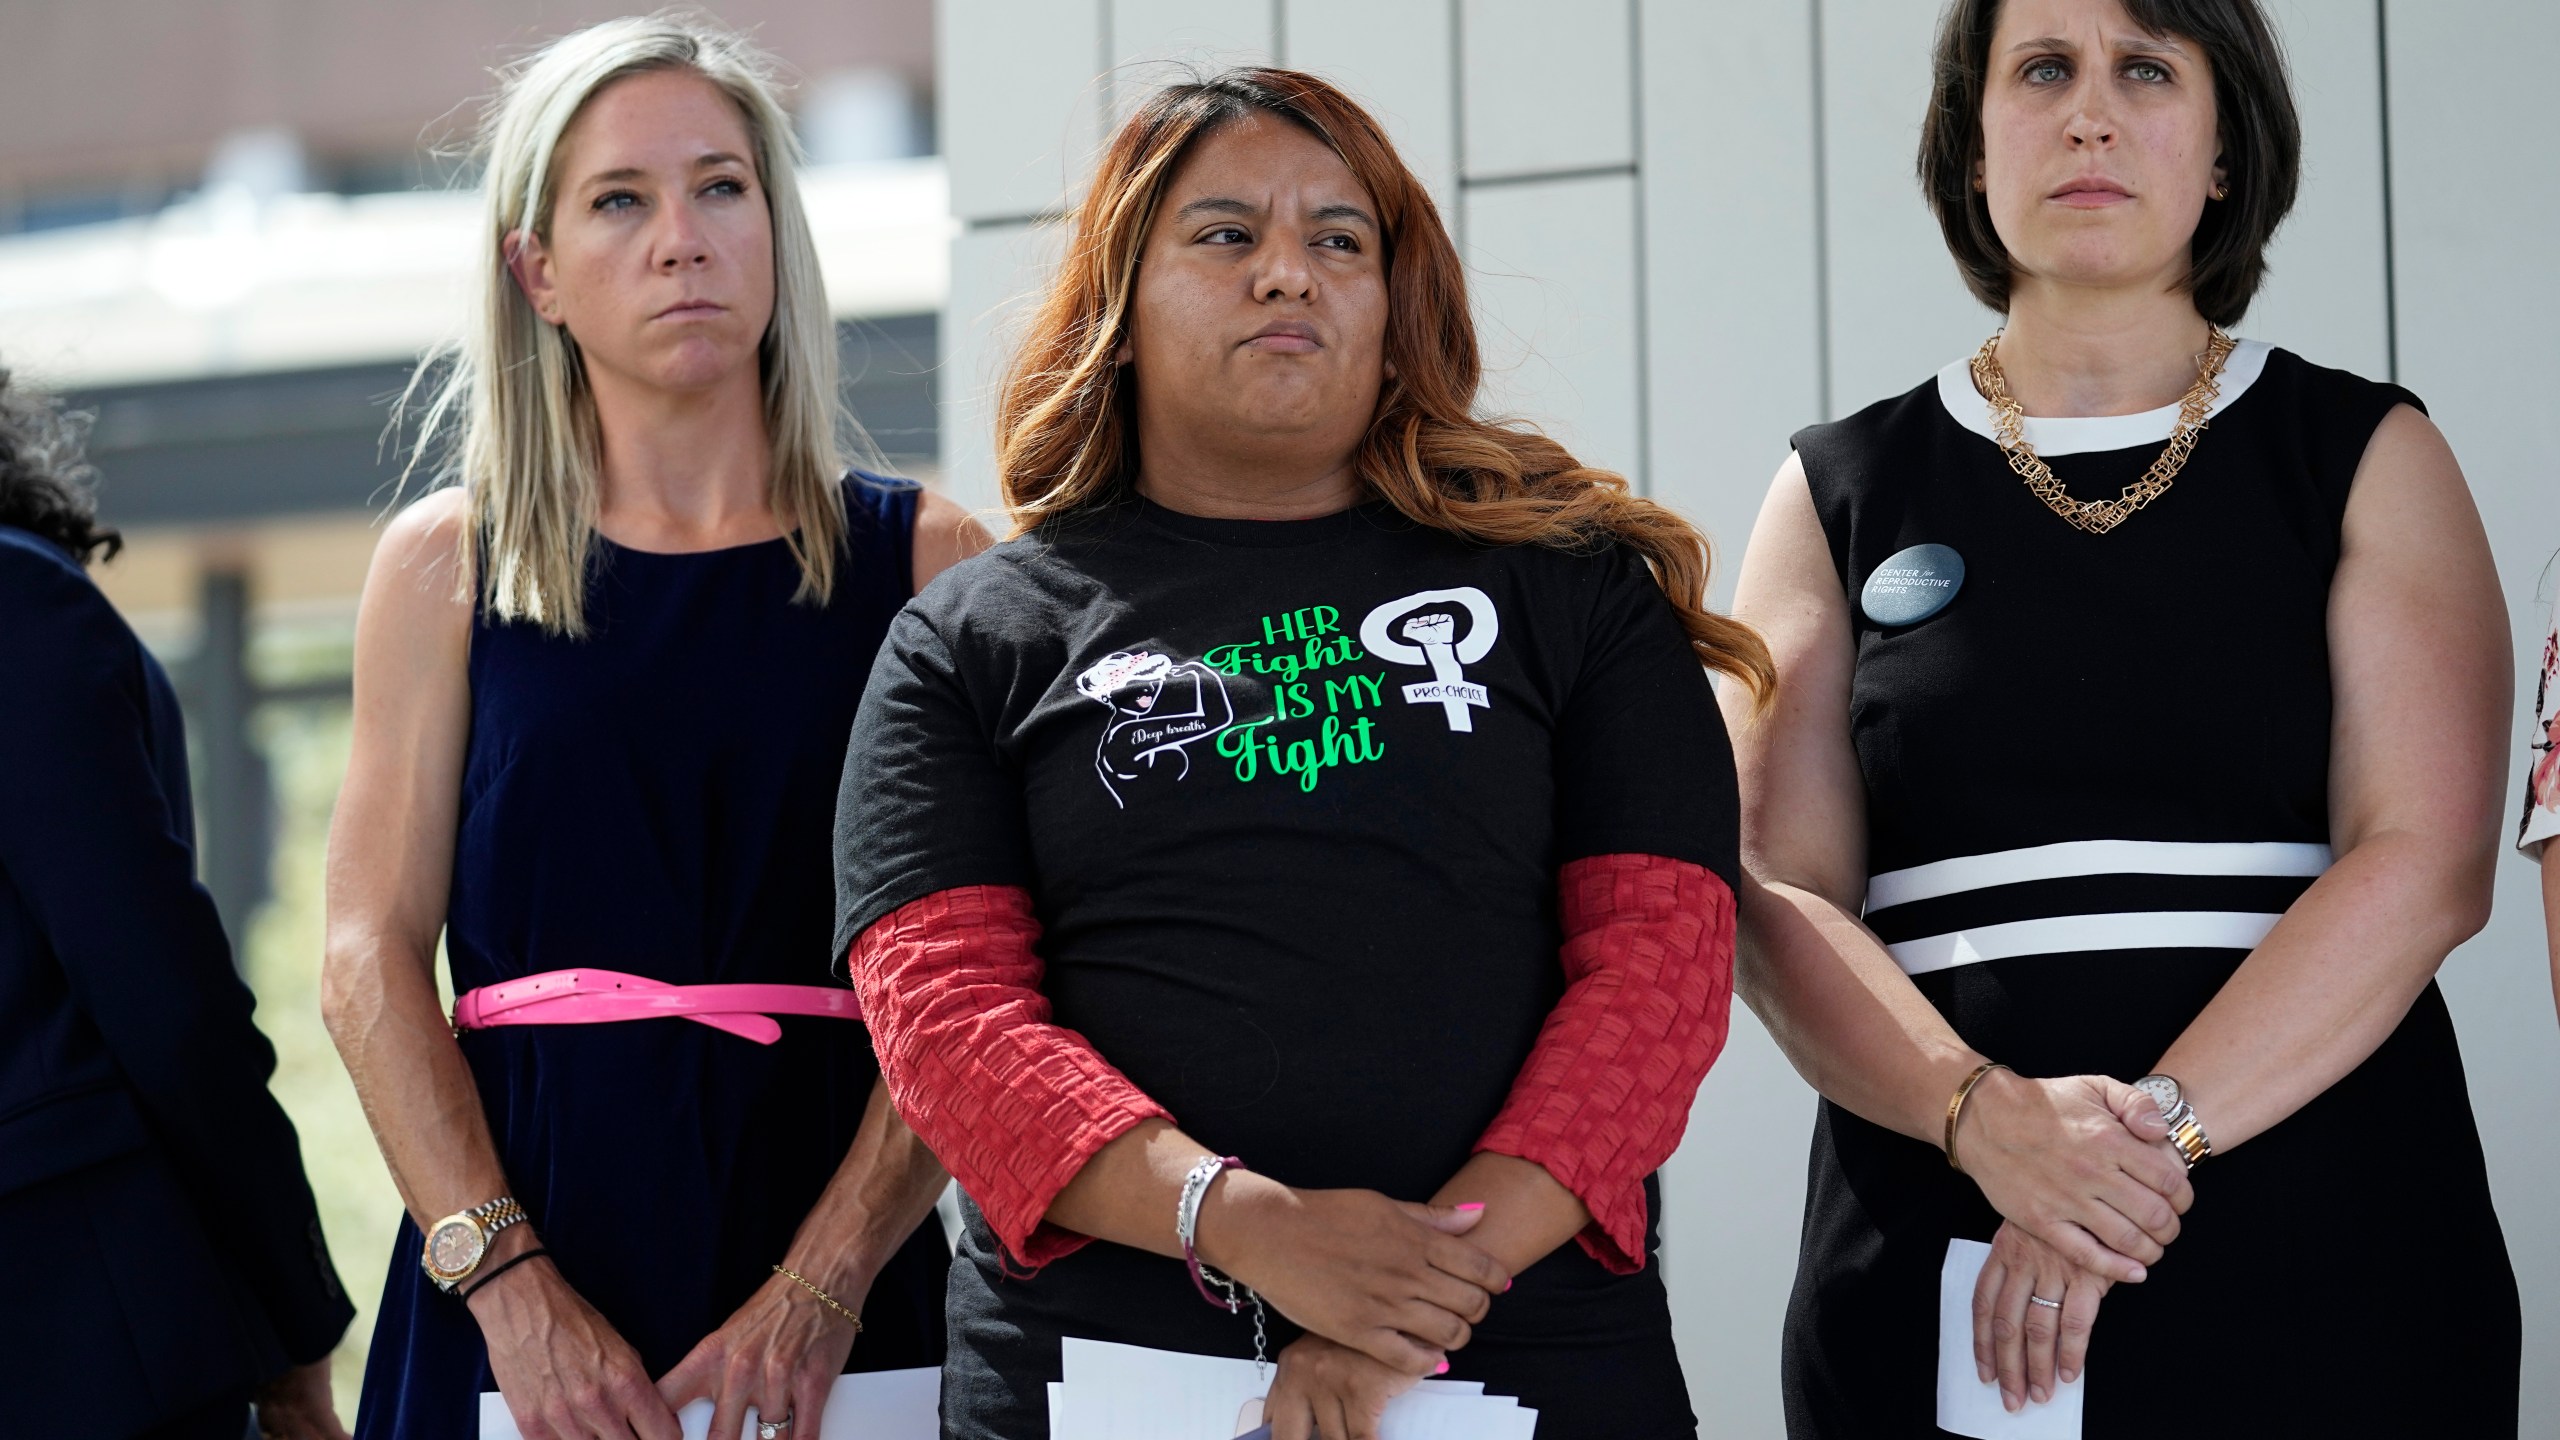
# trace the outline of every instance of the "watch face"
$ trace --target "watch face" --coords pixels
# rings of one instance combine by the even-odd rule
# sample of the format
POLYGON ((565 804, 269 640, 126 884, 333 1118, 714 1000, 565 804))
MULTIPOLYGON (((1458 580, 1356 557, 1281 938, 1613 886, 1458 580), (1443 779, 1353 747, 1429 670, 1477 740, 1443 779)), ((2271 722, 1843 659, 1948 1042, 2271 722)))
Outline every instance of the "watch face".
POLYGON ((427 1257, 431 1268, 440 1275, 452 1277, 466 1273, 475 1266, 485 1252, 486 1240, 480 1229, 466 1220, 456 1218, 438 1225, 427 1239, 427 1257))
POLYGON ((2178 1082, 2166 1075, 2151 1075, 2136 1082, 2134 1087, 2152 1098, 2164 1117, 2173 1112, 2180 1103, 2182 1092, 2178 1082))

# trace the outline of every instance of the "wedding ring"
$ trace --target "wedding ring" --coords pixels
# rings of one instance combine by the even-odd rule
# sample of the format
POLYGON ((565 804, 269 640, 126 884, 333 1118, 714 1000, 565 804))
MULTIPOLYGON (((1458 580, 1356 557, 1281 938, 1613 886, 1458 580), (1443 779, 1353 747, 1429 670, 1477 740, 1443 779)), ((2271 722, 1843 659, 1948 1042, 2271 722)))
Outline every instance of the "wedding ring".
POLYGON ((766 1420, 759 1417, 757 1429, 758 1440, 781 1440, 793 1423, 793 1416, 788 1413, 776 1420, 766 1420))
POLYGON ((2032 1304, 2058 1310, 2063 1308, 2062 1302, 2037 1296, 2031 1294, 2028 1298, 2032 1304))

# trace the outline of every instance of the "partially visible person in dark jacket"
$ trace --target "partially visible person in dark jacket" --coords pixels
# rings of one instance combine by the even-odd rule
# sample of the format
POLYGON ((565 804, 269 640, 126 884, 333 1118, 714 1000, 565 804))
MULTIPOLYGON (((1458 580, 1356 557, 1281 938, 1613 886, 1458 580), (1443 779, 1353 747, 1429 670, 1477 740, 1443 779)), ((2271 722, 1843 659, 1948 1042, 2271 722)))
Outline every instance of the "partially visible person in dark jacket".
POLYGON ((327 1360, 354 1313, 328 1259, 292 1125, 267 1088, 275 1054, 258 1029, 210 896, 195 880, 185 742, 171 683, 83 569, 122 542, 96 521, 74 430, 51 402, 16 390, 0 369, 0 1231, 9 1253, 0 1305, 0 1433, 28 1436, 344 1440, 330 1400, 327 1360))

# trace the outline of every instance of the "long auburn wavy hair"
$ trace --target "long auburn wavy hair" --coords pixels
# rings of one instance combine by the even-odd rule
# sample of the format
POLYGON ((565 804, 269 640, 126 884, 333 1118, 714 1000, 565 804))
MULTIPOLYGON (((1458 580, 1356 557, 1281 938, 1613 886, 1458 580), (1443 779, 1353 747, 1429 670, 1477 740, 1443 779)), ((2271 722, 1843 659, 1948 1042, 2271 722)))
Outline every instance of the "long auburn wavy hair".
POLYGON ((1134 388, 1114 360, 1134 299, 1140 253, 1166 187, 1192 146, 1215 129, 1259 113, 1282 117, 1328 143, 1374 200, 1385 239, 1389 302, 1384 354, 1392 364, 1355 462, 1360 484, 1412 520, 1487 545, 1533 544, 1584 552, 1614 541, 1640 556, 1676 610, 1702 665, 1738 680, 1765 704, 1776 671, 1757 632, 1706 607, 1710 549, 1700 531, 1673 510, 1635 493, 1622 475, 1583 465, 1561 445, 1525 423, 1487 421, 1473 412, 1483 369, 1462 264, 1433 201, 1370 114, 1336 87, 1303 72, 1253 66, 1159 89, 1118 127, 1072 220, 1064 256, 1004 381, 996 423, 1001 494, 1019 533, 1124 497, 1133 478, 1134 388))

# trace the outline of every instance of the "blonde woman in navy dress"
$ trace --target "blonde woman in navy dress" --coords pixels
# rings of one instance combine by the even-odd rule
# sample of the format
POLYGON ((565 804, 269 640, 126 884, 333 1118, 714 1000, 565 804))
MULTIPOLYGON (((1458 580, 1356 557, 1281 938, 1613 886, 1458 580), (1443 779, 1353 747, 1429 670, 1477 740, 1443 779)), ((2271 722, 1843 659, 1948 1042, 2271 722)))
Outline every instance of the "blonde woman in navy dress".
POLYGON ((795 147, 758 55, 735 37, 681 18, 611 21, 554 42, 510 78, 489 126, 481 311, 427 427, 459 431, 455 480, 392 520, 376 554, 357 626, 354 747, 331 838, 325 1013, 406 1203, 366 1377, 358 1436, 438 1439, 475 1433, 483 1393, 495 1389, 528 1440, 599 1436, 677 1440, 676 1409, 708 1396, 722 1437, 811 1435, 838 1372, 939 1363, 946 1242, 926 1217, 944 1173, 887 1102, 867 1037, 829 971, 833 797, 855 706, 889 620, 920 585, 985 539, 950 503, 841 468, 833 326, 792 172, 795 147), (458 995, 448 1027, 433 971, 440 934, 458 995))
POLYGON ((1789 1433, 1796 1438, 2007 1434, 2021 1411, 2052 1404, 2037 1435, 2515 1435, 2520 1310, 2436 969, 2487 917, 2505 774, 2507 633, 2488 546, 2460 469, 2414 396, 2228 334, 2261 282, 2264 246, 2294 197, 2300 143, 2279 50, 2254 0, 1955 0, 1941 34, 1921 179, 1971 289, 2008 318, 1991 343, 1906 395, 1803 433, 1771 490, 1741 572, 1735 614, 1769 637, 1782 680, 1770 715, 1729 704, 1744 792, 1743 992, 1823 1099, 1784 1358, 1789 1433))

